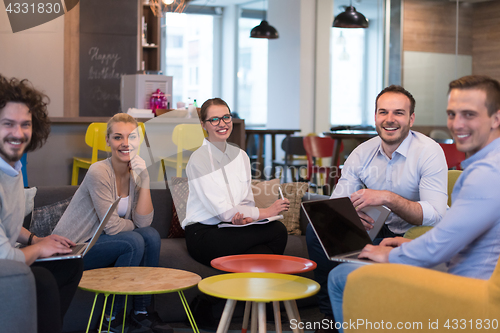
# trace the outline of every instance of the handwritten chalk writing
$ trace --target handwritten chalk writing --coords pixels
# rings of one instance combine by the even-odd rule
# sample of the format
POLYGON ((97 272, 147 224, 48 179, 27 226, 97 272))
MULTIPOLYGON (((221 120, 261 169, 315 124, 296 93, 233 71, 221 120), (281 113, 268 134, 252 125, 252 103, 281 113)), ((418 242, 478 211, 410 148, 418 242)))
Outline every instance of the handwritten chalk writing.
POLYGON ((126 74, 125 73, 121 73, 115 72, 115 69, 110 69, 110 67, 104 67, 100 69, 95 69, 92 65, 89 70, 89 74, 88 79, 90 80, 99 79, 110 80, 117 79, 121 79, 121 76, 126 74))
POLYGON ((89 50, 88 54, 90 55, 90 60, 93 61, 101 62, 101 64, 105 65, 109 65, 110 61, 112 63, 111 66, 115 68, 116 64, 121 58, 118 53, 108 53, 110 54, 103 53, 99 53, 99 48, 97 47, 91 47, 89 50))
POLYGON ((91 98, 92 100, 101 101, 119 101, 120 97, 119 93, 108 92, 101 89, 101 87, 96 87, 91 93, 91 98))

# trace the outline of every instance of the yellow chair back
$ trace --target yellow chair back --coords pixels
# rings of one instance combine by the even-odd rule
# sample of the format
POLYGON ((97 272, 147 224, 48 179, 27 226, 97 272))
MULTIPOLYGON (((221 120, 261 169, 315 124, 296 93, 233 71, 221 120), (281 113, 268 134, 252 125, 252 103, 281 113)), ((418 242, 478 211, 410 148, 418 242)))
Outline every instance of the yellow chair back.
POLYGON ((88 127, 86 132, 85 139, 85 143, 92 148, 92 153, 91 164, 92 164, 98 161, 98 151, 104 151, 109 152, 111 151, 109 146, 107 146, 106 139, 106 135, 107 123, 91 123, 88 127))
POLYGON ((187 150, 194 151, 200 147, 203 143, 203 139, 205 138, 205 133, 202 128, 200 124, 178 124, 174 129, 172 136, 172 140, 177 147, 176 177, 182 177, 183 161, 183 150, 187 150))
POLYGON ((460 170, 448 170, 448 206, 451 207, 451 203, 452 203, 451 199, 451 195, 455 184, 459 176, 461 175, 462 171, 460 170))

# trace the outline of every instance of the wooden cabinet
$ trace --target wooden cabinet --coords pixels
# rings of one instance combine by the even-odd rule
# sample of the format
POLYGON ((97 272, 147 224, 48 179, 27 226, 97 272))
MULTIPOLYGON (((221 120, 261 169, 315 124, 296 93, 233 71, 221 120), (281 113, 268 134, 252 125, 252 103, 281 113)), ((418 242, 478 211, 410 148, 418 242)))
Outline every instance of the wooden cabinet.
POLYGON ((154 15, 149 5, 144 3, 144 0, 139 0, 139 5, 138 40, 139 49, 138 51, 139 65, 138 70, 153 71, 159 71, 161 66, 160 59, 160 39, 161 41, 160 22, 161 18, 154 15))

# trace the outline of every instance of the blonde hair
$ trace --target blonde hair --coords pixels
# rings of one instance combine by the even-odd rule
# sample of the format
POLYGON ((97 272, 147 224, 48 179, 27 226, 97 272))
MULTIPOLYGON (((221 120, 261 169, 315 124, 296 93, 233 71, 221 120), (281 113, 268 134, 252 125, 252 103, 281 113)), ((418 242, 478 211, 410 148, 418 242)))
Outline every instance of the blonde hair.
POLYGON ((124 113, 116 113, 107 123, 107 128, 106 137, 108 137, 108 139, 111 133, 112 129, 111 128, 114 123, 122 122, 125 123, 131 123, 138 127, 138 123, 135 118, 134 118, 128 114, 124 113))

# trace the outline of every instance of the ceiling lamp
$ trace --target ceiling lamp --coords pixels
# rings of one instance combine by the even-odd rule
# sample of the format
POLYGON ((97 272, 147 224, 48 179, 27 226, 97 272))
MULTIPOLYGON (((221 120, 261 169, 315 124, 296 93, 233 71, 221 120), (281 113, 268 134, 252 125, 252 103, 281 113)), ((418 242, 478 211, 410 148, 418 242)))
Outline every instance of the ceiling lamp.
POLYGON ((345 6, 345 11, 336 16, 333 23, 333 27, 342 28, 368 28, 368 21, 364 15, 356 11, 355 7, 352 6, 352 0, 350 6, 345 6))
POLYGON ((271 39, 275 39, 279 38, 279 36, 278 32, 273 26, 269 25, 267 21, 266 20, 262 20, 260 24, 252 29, 250 35, 251 38, 260 38, 271 39))

